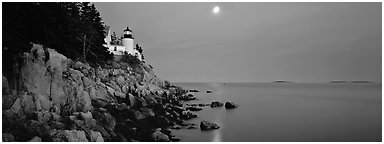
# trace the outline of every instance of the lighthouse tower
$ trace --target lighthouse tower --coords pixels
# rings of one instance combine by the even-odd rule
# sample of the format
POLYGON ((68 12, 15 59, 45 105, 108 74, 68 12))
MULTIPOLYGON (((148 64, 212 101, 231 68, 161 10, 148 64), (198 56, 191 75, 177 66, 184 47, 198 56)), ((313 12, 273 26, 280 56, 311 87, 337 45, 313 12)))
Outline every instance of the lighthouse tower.
POLYGON ((128 26, 124 31, 123 36, 122 43, 125 48, 127 53, 133 55, 134 55, 134 39, 132 35, 132 31, 128 26))

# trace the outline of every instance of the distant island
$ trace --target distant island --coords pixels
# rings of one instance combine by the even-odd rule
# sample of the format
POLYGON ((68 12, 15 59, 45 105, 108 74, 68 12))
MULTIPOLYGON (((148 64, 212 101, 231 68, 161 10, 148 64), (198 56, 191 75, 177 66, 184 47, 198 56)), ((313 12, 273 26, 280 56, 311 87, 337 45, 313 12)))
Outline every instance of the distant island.
POLYGON ((347 81, 339 80, 333 80, 328 83, 349 83, 347 81))
POLYGON ((362 80, 356 81, 349 81, 351 82, 340 80, 333 80, 328 83, 373 83, 375 82, 367 81, 360 81, 362 80))
POLYGON ((293 83, 291 81, 281 80, 277 80, 273 81, 273 83, 293 83))

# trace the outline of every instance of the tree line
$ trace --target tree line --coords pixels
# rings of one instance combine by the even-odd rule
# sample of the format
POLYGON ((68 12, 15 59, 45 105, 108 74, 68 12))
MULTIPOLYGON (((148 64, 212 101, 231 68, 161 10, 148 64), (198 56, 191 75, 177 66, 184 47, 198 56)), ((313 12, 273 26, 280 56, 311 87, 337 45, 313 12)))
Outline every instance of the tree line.
MULTIPOLYGON (((5 2, 3 6, 3 62, 14 63, 13 59, 19 54, 30 50, 30 42, 41 44, 45 47, 55 49, 60 53, 74 60, 80 60, 95 65, 104 64, 105 61, 113 58, 113 55, 109 53, 107 49, 103 46, 104 42, 104 24, 99 13, 94 5, 87 2, 5 2)), ((3 64, 3 70, 6 65, 3 64)))

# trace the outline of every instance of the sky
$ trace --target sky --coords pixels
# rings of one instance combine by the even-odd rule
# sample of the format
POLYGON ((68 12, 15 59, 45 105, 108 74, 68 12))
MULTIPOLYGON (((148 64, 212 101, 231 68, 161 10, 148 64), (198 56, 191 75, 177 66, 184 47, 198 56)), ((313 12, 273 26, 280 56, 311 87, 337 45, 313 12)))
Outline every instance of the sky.
POLYGON ((151 64, 159 78, 173 82, 270 82, 276 80, 285 80, 297 82, 327 82, 333 80, 364 80, 381 82, 381 59, 382 21, 381 3, 247 3, 135 3, 122 2, 118 3, 94 3, 106 25, 111 26, 111 30, 119 34, 128 26, 132 28, 135 42, 142 46, 146 63, 151 64), (215 14, 211 10, 216 6, 220 7, 220 12, 215 14))

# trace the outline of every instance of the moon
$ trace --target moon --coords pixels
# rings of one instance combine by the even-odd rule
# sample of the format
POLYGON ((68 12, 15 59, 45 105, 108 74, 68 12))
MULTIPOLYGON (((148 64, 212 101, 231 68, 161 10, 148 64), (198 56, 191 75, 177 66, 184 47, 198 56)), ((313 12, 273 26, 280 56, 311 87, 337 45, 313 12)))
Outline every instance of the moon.
POLYGON ((214 14, 218 14, 220 11, 220 7, 219 6, 215 6, 212 10, 212 11, 214 14))

